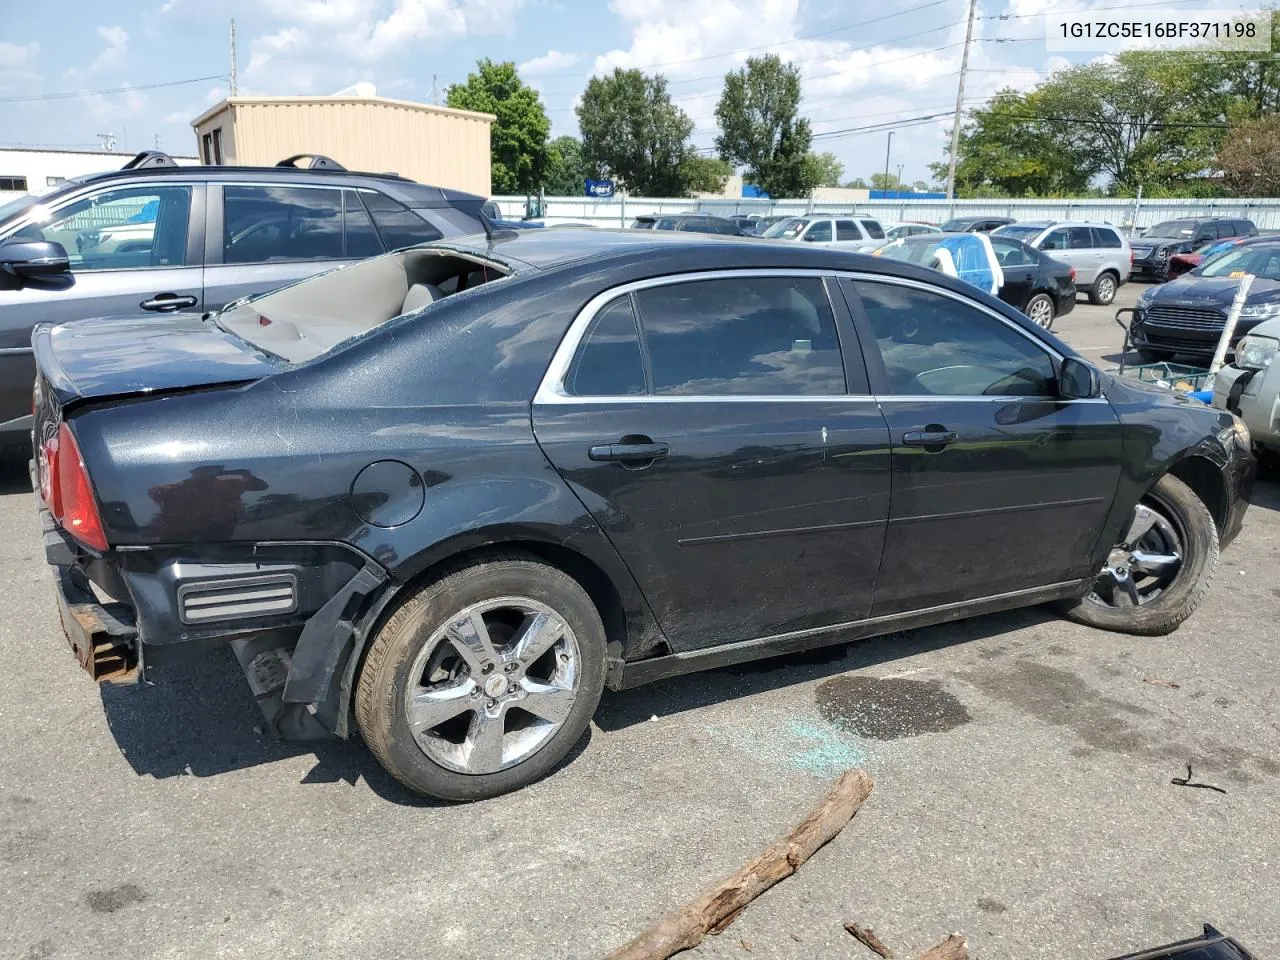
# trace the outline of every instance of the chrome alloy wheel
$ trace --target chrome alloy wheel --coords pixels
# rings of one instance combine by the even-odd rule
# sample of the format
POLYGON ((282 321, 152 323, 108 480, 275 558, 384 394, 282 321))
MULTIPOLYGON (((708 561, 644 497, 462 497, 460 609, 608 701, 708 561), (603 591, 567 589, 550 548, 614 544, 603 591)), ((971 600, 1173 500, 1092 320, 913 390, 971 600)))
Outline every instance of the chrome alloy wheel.
POLYGON ((1049 300, 1042 298, 1038 298, 1030 305, 1029 318, 1040 327, 1047 329, 1051 324, 1053 317, 1053 309, 1052 304, 1049 300))
POLYGON ((529 758, 548 742, 565 721, 578 695, 581 658, 578 642, 564 618, 546 604, 526 597, 500 597, 465 607, 432 634, 412 663, 404 704, 405 717, 418 746, 435 764, 464 774, 487 774, 509 768, 529 758))
POLYGON ((1116 283, 1109 274, 1099 279, 1096 286, 1097 298, 1102 305, 1110 304, 1114 298, 1116 293, 1116 283))
POLYGON ((1149 603, 1157 598, 1174 582, 1183 565, 1182 540, 1172 521, 1151 504, 1140 503, 1135 508, 1128 528, 1121 543, 1112 548, 1087 600, 1108 607, 1135 607, 1149 603))

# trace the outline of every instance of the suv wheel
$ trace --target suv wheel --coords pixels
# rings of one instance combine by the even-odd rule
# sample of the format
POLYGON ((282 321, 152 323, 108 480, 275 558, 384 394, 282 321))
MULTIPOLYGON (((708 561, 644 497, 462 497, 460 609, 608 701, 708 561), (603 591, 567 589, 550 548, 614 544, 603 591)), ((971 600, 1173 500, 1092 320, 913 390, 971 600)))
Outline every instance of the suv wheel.
POLYGON ((1051 329, 1055 314, 1054 301, 1048 294, 1040 293, 1032 297, 1028 302, 1024 311, 1029 318, 1039 326, 1045 329, 1051 329))
POLYGON ((578 583, 558 569, 524 558, 506 557, 463 569, 420 589, 378 630, 363 667, 356 692, 356 718, 367 744, 383 767, 411 790, 445 800, 475 800, 516 790, 548 774, 583 735, 603 690, 606 649, 604 628, 595 606, 578 583))
POLYGON ((1186 483, 1166 474, 1136 506, 1119 543, 1112 549, 1088 596, 1066 605, 1065 613, 1071 618, 1094 627, 1142 635, 1161 635, 1173 631, 1194 612, 1210 586, 1219 558, 1219 543, 1215 523, 1206 506, 1186 483))
POLYGON ((1112 303, 1115 297, 1118 285, 1116 275, 1111 272, 1104 272, 1096 280, 1089 292, 1090 302, 1096 305, 1108 305, 1112 303))

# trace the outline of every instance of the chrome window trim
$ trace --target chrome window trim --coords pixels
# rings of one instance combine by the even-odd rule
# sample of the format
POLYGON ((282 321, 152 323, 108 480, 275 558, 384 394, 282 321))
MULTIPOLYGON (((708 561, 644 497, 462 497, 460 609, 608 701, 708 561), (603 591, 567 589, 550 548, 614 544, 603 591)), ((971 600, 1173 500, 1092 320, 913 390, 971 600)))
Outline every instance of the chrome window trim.
MULTIPOLYGON (((748 268, 708 270, 678 275, 647 278, 618 285, 595 296, 576 315, 558 346, 533 398, 534 405, 718 402, 763 402, 778 403, 840 400, 858 402, 1042 402, 1051 398, 1021 395, 916 395, 830 394, 797 396, 787 395, 659 395, 573 396, 564 391, 564 381, 582 340, 599 310, 619 297, 641 290, 690 282, 747 277, 805 277, 846 279, 900 285, 942 295, 981 312, 1000 322, 1061 363, 1065 356, 997 311, 962 294, 915 279, 858 271, 811 268, 748 268)), ((1108 403, 1105 397, 1059 401, 1066 403, 1108 403)), ((637 317, 637 332, 642 334, 637 317)))

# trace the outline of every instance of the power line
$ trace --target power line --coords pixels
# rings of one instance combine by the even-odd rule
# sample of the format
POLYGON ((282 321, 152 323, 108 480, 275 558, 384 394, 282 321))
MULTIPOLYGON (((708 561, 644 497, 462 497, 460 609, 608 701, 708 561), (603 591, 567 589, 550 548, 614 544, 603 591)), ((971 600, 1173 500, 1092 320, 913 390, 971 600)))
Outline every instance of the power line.
POLYGON ((226 75, 211 75, 202 77, 150 84, 135 85, 108 89, 12 97, 0 97, 0 103, 15 103, 48 101, 127 93, 136 91, 157 89, 206 82, 212 80, 227 80, 226 75))

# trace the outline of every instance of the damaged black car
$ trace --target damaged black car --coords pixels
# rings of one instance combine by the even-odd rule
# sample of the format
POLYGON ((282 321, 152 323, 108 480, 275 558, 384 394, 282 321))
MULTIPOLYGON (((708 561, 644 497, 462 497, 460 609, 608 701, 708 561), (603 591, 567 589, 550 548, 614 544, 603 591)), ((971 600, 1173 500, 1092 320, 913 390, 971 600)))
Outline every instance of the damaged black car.
POLYGON ((36 329, 34 473, 64 626, 81 663, 96 679, 136 680, 164 662, 230 644, 275 732, 287 737, 360 732, 379 762, 414 791, 461 801, 512 791, 552 771, 586 729, 604 689, 1046 601, 1086 624, 1139 634, 1167 633, 1193 613, 1243 518, 1255 469, 1246 429, 1232 415, 1104 375, 1007 304, 932 270, 833 249, 674 233, 557 228, 452 240, 398 251, 235 304, 214 315, 89 320, 36 329))

